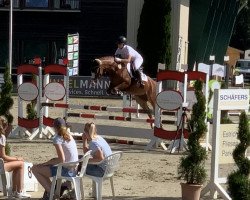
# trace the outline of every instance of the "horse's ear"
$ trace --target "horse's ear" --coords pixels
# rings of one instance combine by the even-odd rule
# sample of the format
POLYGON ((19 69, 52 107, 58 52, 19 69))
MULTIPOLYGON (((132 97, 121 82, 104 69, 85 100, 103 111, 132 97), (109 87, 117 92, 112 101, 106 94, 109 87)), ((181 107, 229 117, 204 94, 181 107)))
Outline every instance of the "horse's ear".
POLYGON ((95 59, 95 60, 100 66, 102 63, 103 62, 99 59, 95 59))

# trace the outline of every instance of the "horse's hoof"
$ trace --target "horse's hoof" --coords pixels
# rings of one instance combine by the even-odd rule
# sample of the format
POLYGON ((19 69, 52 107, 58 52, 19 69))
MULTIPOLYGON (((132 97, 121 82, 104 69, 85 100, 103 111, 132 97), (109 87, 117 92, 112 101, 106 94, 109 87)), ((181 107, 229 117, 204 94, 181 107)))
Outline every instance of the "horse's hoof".
POLYGON ((123 92, 119 91, 117 93, 118 96, 123 96, 123 92))
POLYGON ((150 125, 152 130, 153 128, 154 130, 155 125, 156 124, 152 123, 150 125))

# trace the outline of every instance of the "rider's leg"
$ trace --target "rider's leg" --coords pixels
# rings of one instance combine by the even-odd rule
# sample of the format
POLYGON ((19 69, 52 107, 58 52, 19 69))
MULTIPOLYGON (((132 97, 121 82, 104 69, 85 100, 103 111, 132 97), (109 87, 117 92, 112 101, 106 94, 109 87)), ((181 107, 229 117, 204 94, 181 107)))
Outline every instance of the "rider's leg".
POLYGON ((143 74, 141 64, 142 66, 143 60, 144 59, 140 59, 138 58, 134 60, 133 65, 134 68, 139 81, 140 86, 144 86, 144 82, 142 80, 142 76, 143 74))
POLYGON ((138 70, 137 70, 139 82, 140 86, 144 86, 145 85, 142 79, 143 73, 141 68, 138 70))

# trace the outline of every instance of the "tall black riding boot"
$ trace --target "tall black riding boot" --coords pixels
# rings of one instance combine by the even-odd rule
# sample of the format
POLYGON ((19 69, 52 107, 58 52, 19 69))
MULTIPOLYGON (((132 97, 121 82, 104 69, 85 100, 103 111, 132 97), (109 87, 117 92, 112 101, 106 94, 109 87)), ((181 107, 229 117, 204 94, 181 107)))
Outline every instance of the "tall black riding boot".
POLYGON ((139 69, 140 70, 136 70, 137 78, 138 76, 139 87, 143 87, 145 85, 143 81, 142 80, 142 75, 143 75, 141 70, 139 69))

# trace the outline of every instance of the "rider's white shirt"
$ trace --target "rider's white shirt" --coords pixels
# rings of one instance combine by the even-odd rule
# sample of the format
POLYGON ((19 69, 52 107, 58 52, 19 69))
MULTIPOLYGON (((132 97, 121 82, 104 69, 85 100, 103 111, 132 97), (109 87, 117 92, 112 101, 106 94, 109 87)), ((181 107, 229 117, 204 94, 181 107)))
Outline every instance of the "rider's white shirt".
POLYGON ((135 50, 130 46, 128 45, 124 45, 122 49, 118 48, 117 49, 115 53, 115 56, 123 59, 127 59, 129 56, 130 55, 132 56, 131 61, 136 69, 136 70, 140 67, 143 62, 143 59, 141 55, 135 50))

